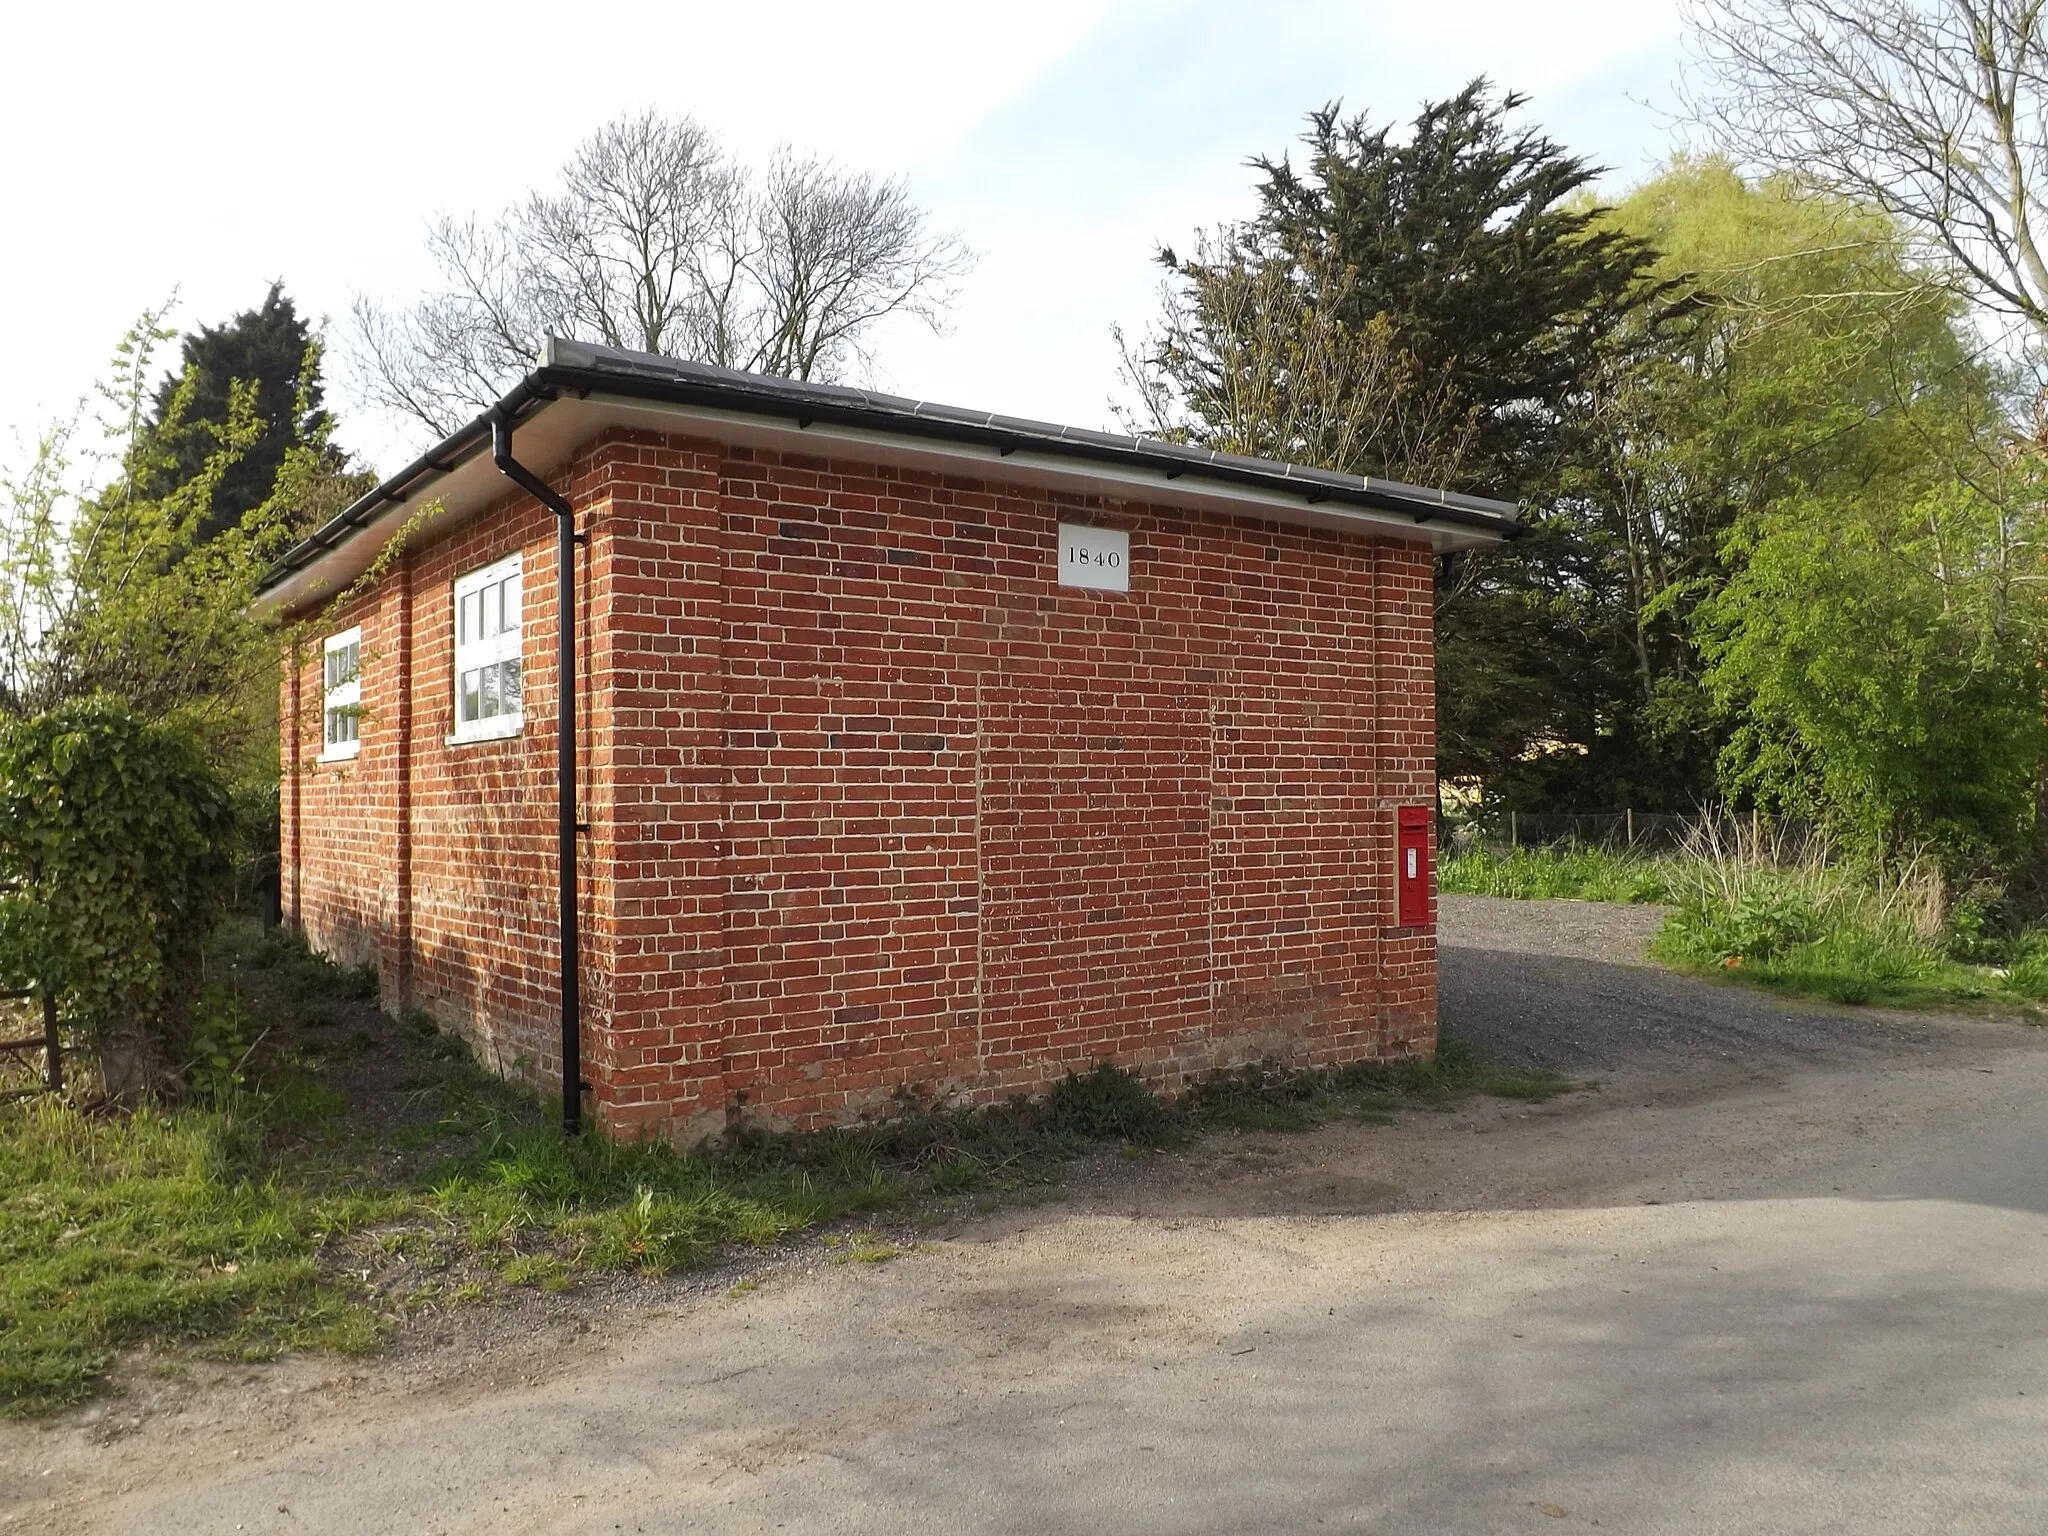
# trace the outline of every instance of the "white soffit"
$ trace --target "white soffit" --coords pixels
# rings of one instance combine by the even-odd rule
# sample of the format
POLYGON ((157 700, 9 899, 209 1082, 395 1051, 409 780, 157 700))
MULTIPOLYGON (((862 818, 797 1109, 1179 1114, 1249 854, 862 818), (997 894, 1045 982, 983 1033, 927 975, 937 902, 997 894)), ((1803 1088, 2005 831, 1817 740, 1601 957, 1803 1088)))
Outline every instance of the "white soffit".
MULTIPOLYGON (((794 420, 702 407, 595 394, 550 401, 518 424, 512 443, 518 461, 545 478, 562 468, 580 448, 608 429, 639 429, 803 455, 904 467, 976 479, 995 487, 1007 484, 1251 518, 1300 527, 1425 543, 1437 554, 1499 542, 1499 537, 1485 530, 1389 511, 1326 502, 1310 505, 1304 495, 1205 480, 1196 471, 1171 479, 1157 470, 1094 462, 1021 448, 1006 455, 997 448, 824 423, 801 427, 794 420)), ((257 611, 293 612, 334 596, 372 565, 389 540, 424 506, 436 506, 415 528, 410 543, 426 542, 517 492, 496 468, 486 439, 446 473, 430 480, 256 600, 257 611)))

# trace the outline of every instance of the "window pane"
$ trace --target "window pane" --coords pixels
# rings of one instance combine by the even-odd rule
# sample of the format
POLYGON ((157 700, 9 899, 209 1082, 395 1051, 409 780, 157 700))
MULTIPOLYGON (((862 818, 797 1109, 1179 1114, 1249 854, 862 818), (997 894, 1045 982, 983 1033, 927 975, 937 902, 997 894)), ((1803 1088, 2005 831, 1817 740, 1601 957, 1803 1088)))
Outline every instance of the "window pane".
POLYGON ((516 657, 500 662, 500 689, 503 712, 509 715, 519 712, 521 704, 521 662, 516 657))
POLYGON ((360 642, 351 642, 347 649, 346 670, 345 682, 355 680, 360 674, 360 642))
POLYGON ((330 747, 337 743, 338 714, 335 710, 327 710, 324 717, 324 744, 330 747))
POLYGON ((345 708, 339 711, 339 740, 343 743, 354 743, 358 738, 358 717, 353 709, 345 708))
POLYGON ((521 578, 516 574, 507 578, 504 584, 505 595, 504 620, 505 628, 509 630, 517 629, 521 622, 521 578))
POLYGON ((498 667, 487 666, 481 669, 481 703, 479 718, 491 718, 500 714, 500 693, 498 683, 498 667))
POLYGON ((472 721, 479 718, 479 692, 478 673, 473 670, 463 674, 461 681, 460 706, 458 718, 463 721, 472 721))

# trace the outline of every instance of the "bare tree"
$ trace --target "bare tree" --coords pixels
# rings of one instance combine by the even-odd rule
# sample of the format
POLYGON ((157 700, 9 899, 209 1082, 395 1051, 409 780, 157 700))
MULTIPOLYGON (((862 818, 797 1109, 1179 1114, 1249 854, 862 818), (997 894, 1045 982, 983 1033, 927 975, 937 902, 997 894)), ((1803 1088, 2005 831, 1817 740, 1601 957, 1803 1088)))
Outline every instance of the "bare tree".
POLYGON ((615 120, 576 148, 551 192, 537 192, 490 221, 442 216, 426 236, 443 284, 407 309, 393 310, 365 297, 356 299, 349 357, 357 387, 369 401, 442 435, 495 400, 528 367, 549 333, 796 378, 830 379, 869 362, 866 339, 884 317, 906 313, 938 329, 972 257, 954 238, 932 232, 900 181, 841 170, 820 159, 780 151, 762 174, 736 164, 699 124, 649 113, 615 120))
POLYGON ((1878 206, 1902 220, 1956 267, 1977 298, 2024 321, 2039 341, 2048 341, 2048 267, 2040 243, 2044 199, 2048 193, 2048 0, 1687 0, 1694 55, 1708 82, 1693 91, 1688 105, 1735 155, 1754 164, 1789 171, 1826 190, 1878 206))

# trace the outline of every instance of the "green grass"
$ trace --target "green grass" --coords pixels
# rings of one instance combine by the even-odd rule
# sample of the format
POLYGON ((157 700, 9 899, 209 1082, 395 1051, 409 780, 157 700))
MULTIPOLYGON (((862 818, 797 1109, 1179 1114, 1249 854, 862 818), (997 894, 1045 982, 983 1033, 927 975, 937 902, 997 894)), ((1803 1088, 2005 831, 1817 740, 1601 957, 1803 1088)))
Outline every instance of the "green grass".
POLYGON ((1796 850, 1732 822, 1726 829, 1705 825, 1682 852, 1653 858, 1586 848, 1517 850, 1506 855, 1483 851, 1445 857, 1438 874, 1442 891, 1513 898, 1661 903, 1675 907, 1651 945, 1651 955, 1665 964, 1793 995, 1849 1005, 1936 1009, 1989 1002, 2030 1008, 2048 1000, 2048 931, 1990 933, 1975 908, 1948 906, 1930 869, 1912 865, 1879 877, 1832 860, 1824 846, 1811 842, 1796 850))
POLYGON ((1504 855, 1482 850, 1444 857, 1439 868, 1439 889, 1446 893, 1525 899, 1568 899, 1628 903, 1663 903, 1674 899, 1669 861, 1590 848, 1520 849, 1504 855))
MULTIPOLYGON (((763 1245, 825 1224, 919 1202, 1044 1184, 1090 1149, 1168 1147, 1215 1127, 1298 1130, 1338 1117, 1381 1118, 1404 1103, 1440 1104, 1470 1093, 1541 1097, 1567 1086, 1553 1077, 1494 1069, 1453 1039, 1432 1060, 1373 1063, 1323 1073, 1252 1069, 1217 1078, 1168 1104, 1110 1065, 1068 1077, 1046 1096, 965 1111, 905 1099, 889 1121, 797 1136, 750 1133, 688 1151, 590 1136, 566 1141, 537 1104, 473 1066, 463 1046, 420 1017, 395 1022, 374 1012, 370 978, 332 966, 278 936, 237 928, 222 936, 203 1034, 205 1099, 120 1117, 37 1097, 0 1105, 0 1412, 42 1413, 92 1395, 122 1351, 141 1346, 256 1359, 296 1348, 368 1349, 415 1312, 501 1299, 510 1288, 565 1289, 590 1271, 666 1272, 706 1264, 733 1245, 763 1245)), ((848 1262, 880 1263, 898 1250, 860 1231, 833 1250, 848 1262)))
POLYGON ((1951 903, 1932 867, 1917 863, 1877 873, 1830 859, 1824 847, 1809 844, 1795 858, 1738 831, 1724 838, 1702 832, 1684 858, 1670 864, 1675 907, 1651 944, 1651 956, 1677 967, 1724 977, 1785 994, 1850 1005, 1933 1008, 1992 1003, 2028 1009, 2048 998, 2048 933, 2026 930, 1992 933, 1974 903, 1951 903))
POLYGON ((2029 1007, 2048 998, 2048 946, 2038 934, 2017 940, 2019 959, 2008 967, 1955 958, 1945 934, 1925 935, 1906 923, 1881 917, 1853 900, 1818 907, 1793 895, 1754 888, 1737 902, 1689 900, 1668 918, 1651 945, 1651 956, 1676 967, 1719 976, 1781 993, 1843 1004, 1925 1009, 1991 1002, 2029 1007))
POLYGON ((128 1118, 95 1118, 54 1100, 27 1100, 0 1111, 0 1405, 31 1411, 61 1406, 90 1392, 119 1348, 143 1341, 202 1342, 215 1352, 248 1359, 308 1345, 354 1350, 375 1341, 376 1320, 321 1269, 320 1254, 331 1237, 389 1213, 391 1202, 370 1195, 294 1189, 266 1169, 248 1116, 229 1110, 142 1111, 128 1118))

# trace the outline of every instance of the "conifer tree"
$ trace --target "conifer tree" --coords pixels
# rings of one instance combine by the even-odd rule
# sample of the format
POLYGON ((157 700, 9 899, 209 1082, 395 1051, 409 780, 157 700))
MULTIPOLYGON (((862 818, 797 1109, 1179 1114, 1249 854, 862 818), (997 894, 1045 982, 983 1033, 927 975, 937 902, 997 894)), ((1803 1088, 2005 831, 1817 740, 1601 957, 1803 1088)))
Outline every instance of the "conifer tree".
MULTIPOLYGON (((245 413, 254 417, 256 432, 218 477, 198 540, 204 543, 268 501, 288 453, 310 443, 325 444, 333 427, 318 369, 305 367, 316 338, 278 282, 273 282, 261 307, 241 312, 219 326, 204 326, 183 336, 181 367, 158 387, 147 424, 151 456, 135 468, 133 492, 146 499, 159 499, 200 478, 219 454, 229 425, 239 415, 233 392, 238 384, 254 393, 245 413)), ((326 448, 334 471, 344 467, 340 451, 326 448)))

